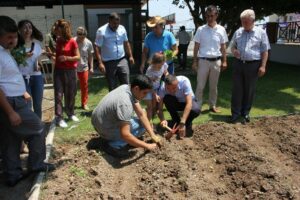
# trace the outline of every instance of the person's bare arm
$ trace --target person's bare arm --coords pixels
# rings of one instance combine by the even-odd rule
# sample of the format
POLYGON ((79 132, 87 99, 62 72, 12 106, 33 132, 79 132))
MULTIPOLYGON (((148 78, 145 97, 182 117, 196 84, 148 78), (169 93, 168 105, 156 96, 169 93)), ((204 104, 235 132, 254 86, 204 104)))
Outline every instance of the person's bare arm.
POLYGON ((140 140, 133 135, 131 134, 130 129, 130 124, 126 123, 121 123, 120 128, 121 138, 129 144, 135 147, 139 147, 144 148, 149 150, 153 150, 158 146, 154 143, 155 144, 149 144, 141 140, 140 140))
POLYGON ((268 51, 264 51, 266 52, 262 52, 261 55, 262 60, 261 61, 261 65, 260 65, 258 73, 259 77, 262 77, 266 72, 266 65, 268 58, 268 51))
POLYGON ((184 109, 183 114, 180 121, 179 128, 178 130, 181 137, 184 137, 186 133, 186 129, 185 124, 188 117, 192 108, 192 95, 190 94, 186 96, 186 105, 184 109))
POLYGON ((93 53, 90 52, 88 55, 88 64, 90 68, 89 70, 92 74, 94 71, 94 61, 93 63, 94 60, 93 53))
POLYGON ((58 57, 58 59, 60 62, 71 61, 79 61, 80 59, 80 53, 78 48, 74 49, 74 51, 75 55, 73 56, 66 56, 62 55, 58 57))
POLYGON ((124 43, 126 54, 128 55, 130 64, 134 64, 135 63, 134 60, 132 53, 131 47, 129 41, 125 41, 124 43))
POLYGON ((227 62, 226 47, 226 43, 222 43, 224 44, 221 44, 221 49, 220 49, 222 54, 221 61, 222 62, 221 65, 221 69, 224 70, 227 68, 227 62))
POLYGON ((148 119, 147 115, 144 111, 139 103, 135 103, 134 105, 134 109, 138 117, 142 123, 144 127, 151 137, 151 139, 154 135, 155 137, 155 134, 151 125, 148 119))
POLYGON ((145 65, 149 49, 145 47, 144 47, 142 52, 142 56, 140 68, 140 72, 142 75, 145 67, 145 65))
POLYGON ((198 52, 200 47, 200 43, 196 42, 194 42, 193 58, 193 62, 192 66, 193 70, 197 71, 198 65, 198 52))
POLYGON ((99 46, 95 45, 95 50, 96 60, 97 58, 99 70, 103 73, 105 73, 105 68, 104 64, 102 60, 101 52, 101 48, 99 46))

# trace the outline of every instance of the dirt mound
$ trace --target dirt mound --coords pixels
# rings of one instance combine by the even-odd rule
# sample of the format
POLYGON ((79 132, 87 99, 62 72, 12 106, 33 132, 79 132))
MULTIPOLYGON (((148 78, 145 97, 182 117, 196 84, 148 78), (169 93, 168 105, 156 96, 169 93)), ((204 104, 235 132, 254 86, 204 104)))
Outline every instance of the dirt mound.
POLYGON ((194 137, 181 140, 171 139, 171 143, 166 141, 161 151, 149 153, 139 149, 132 149, 134 156, 128 159, 122 160, 116 159, 98 150, 88 150, 87 146, 95 148, 99 142, 97 135, 92 134, 84 140, 72 145, 58 145, 53 152, 53 158, 59 168, 48 176, 42 192, 42 199, 222 199, 226 200, 239 199, 300 199, 300 115, 293 116, 268 118, 257 120, 246 125, 237 124, 235 125, 211 122, 201 126, 195 127, 194 137))

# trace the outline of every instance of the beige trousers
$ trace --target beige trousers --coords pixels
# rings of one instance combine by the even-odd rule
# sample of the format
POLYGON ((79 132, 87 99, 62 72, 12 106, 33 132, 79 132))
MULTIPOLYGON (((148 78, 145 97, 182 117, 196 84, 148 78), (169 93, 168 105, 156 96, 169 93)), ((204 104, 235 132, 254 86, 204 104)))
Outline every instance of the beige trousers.
POLYGON ((217 90, 217 86, 219 78, 221 66, 221 60, 214 61, 210 61, 202 59, 199 58, 198 64, 197 77, 197 83, 196 94, 195 94, 199 105, 201 110, 201 108, 203 103, 203 92, 208 78, 209 80, 209 104, 210 108, 211 108, 216 105, 218 92, 217 90))

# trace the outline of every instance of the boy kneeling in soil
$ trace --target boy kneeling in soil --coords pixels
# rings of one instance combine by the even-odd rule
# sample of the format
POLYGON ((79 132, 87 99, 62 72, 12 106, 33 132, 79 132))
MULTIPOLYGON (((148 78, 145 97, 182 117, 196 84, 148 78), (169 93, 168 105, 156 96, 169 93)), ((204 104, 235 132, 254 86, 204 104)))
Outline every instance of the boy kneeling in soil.
POLYGON ((108 93, 100 102, 92 113, 92 123, 95 129, 100 135, 100 136, 104 141, 104 145, 103 150, 110 155, 117 157, 127 157, 128 153, 124 147, 129 144, 135 147, 141 147, 151 151, 157 149, 157 144, 154 143, 150 144, 138 139, 146 130, 150 135, 153 141, 157 143, 159 142, 159 138, 154 133, 146 114, 143 110, 139 102, 141 100, 152 90, 152 83, 150 79, 144 75, 138 75, 131 83, 130 85, 122 85, 108 93), (132 116, 135 111, 137 117, 132 116))

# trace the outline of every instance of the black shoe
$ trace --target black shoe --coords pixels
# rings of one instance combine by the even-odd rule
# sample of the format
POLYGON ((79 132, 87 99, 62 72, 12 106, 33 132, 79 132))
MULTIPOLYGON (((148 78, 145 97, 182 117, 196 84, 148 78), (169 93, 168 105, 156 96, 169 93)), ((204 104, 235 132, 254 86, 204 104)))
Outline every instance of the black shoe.
POLYGON ((112 147, 109 145, 107 140, 102 143, 102 150, 106 153, 114 157, 119 158, 125 158, 130 156, 129 151, 128 153, 128 148, 124 147, 124 148, 119 149, 112 147))
POLYGON ((42 166, 38 167, 39 168, 29 170, 30 173, 47 172, 50 172, 55 170, 55 166, 53 164, 47 163, 43 163, 42 166))
POLYGON ((186 131, 186 137, 192 137, 194 132, 192 128, 193 127, 189 127, 189 129, 187 126, 186 131))
POLYGON ((249 115, 245 115, 244 118, 247 123, 251 122, 250 121, 250 116, 249 115))
POLYGON ((16 185, 22 180, 26 177, 22 174, 21 174, 16 178, 7 178, 6 183, 6 185, 10 187, 14 187, 16 185))
POLYGON ((228 121, 228 123, 235 124, 239 122, 239 117, 233 117, 231 116, 228 121))

